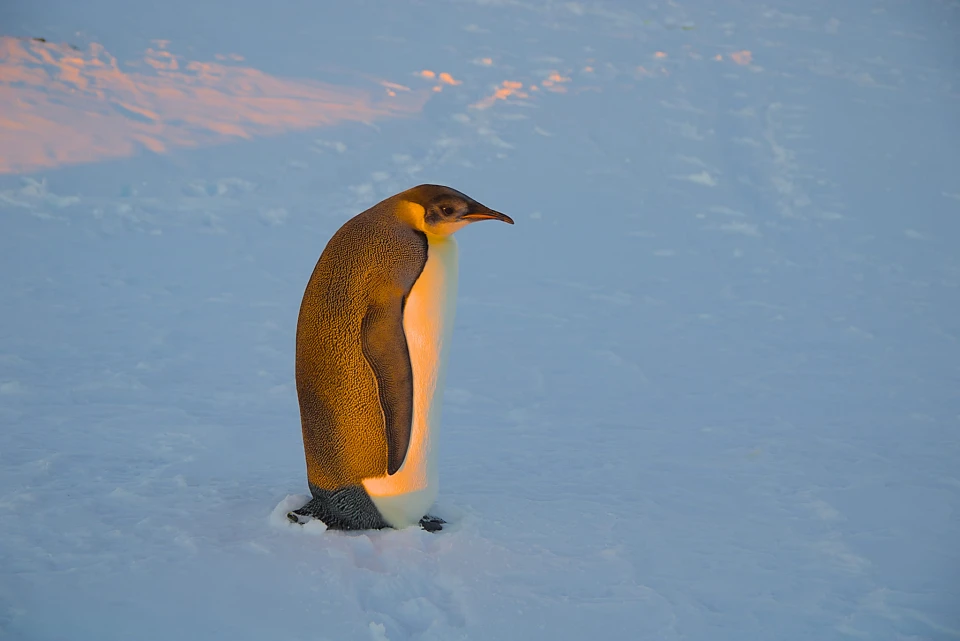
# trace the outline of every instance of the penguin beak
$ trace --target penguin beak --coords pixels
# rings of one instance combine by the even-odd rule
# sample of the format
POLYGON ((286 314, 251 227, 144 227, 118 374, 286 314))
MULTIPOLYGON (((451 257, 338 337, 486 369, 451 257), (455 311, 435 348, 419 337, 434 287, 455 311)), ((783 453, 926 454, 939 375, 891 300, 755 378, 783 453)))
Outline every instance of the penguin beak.
POLYGON ((472 211, 462 216, 461 219, 471 222, 482 220, 493 219, 501 221, 512 225, 514 223, 513 219, 505 214, 492 210, 482 205, 478 210, 472 211))

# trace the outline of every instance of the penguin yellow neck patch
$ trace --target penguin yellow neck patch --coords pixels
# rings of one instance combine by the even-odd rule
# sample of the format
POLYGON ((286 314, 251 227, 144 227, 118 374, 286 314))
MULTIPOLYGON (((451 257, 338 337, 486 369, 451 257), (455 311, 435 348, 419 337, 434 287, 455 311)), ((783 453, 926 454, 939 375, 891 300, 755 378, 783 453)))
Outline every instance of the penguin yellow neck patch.
POLYGON ((397 207, 397 214, 398 218, 417 230, 427 234, 431 241, 451 238, 455 232, 467 225, 471 221, 447 222, 437 225, 430 225, 425 222, 426 210, 422 205, 409 201, 402 201, 397 207))
POLYGON ((425 231, 425 215, 426 211, 423 206, 413 202, 405 200, 401 200, 395 208, 397 218, 406 223, 411 227, 420 231, 425 231))

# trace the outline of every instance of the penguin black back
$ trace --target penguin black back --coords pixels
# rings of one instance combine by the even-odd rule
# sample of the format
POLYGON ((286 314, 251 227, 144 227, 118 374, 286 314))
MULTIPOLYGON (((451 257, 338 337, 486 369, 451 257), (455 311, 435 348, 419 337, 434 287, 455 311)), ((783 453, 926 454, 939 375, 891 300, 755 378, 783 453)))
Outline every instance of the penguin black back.
POLYGON ((331 239, 317 264, 304 295, 297 327, 297 383, 311 484, 328 490, 359 483, 365 477, 399 468, 406 450, 412 414, 412 376, 402 328, 402 315, 405 299, 428 259, 426 234, 403 223, 383 203, 349 220, 331 239), (344 436, 343 431, 358 422, 370 427, 362 432, 363 442, 358 444, 356 431, 344 436))

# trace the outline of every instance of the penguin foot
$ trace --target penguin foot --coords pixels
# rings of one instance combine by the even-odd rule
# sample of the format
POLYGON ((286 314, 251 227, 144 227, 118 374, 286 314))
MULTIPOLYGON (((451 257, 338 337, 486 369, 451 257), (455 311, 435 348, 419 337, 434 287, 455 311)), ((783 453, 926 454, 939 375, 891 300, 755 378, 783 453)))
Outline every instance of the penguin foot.
POLYGON ((323 507, 313 498, 312 500, 300 508, 287 513, 287 519, 292 523, 300 525, 304 525, 316 519, 321 521, 327 524, 326 511, 317 508, 323 507))
MULTIPOLYGON (((419 522, 420 527, 426 531, 432 533, 442 530, 446 521, 439 517, 425 515, 419 522)), ((287 519, 292 523, 300 525, 304 525, 312 520, 316 517, 308 513, 304 513, 303 508, 299 510, 293 511, 287 513, 287 519)))
POLYGON ((442 525, 447 522, 441 518, 429 515, 425 515, 419 522, 419 526, 426 531, 433 533, 442 530, 442 525))
POLYGON ((321 520, 330 530, 374 530, 389 527, 362 486, 348 486, 335 490, 324 490, 311 485, 312 499, 302 507, 287 514, 287 518, 293 523, 304 524, 313 519, 321 520))
POLYGON ((287 513, 287 518, 291 523, 303 525, 313 519, 308 515, 298 513, 297 511, 292 511, 287 513))

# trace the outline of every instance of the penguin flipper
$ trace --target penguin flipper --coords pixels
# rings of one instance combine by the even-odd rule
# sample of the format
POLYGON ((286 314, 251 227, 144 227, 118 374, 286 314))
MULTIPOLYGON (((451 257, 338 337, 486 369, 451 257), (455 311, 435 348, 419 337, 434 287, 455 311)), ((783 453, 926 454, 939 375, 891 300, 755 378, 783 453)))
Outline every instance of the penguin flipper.
POLYGON ((399 470, 405 459, 411 436, 413 413, 413 374, 403 324, 401 300, 397 299, 387 304, 371 304, 361 322, 361 339, 363 355, 373 371, 377 384, 380 405, 383 413, 387 444, 388 474, 394 474, 399 470))

